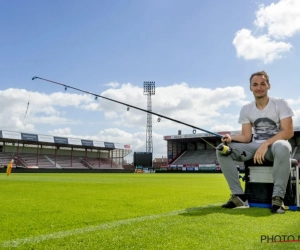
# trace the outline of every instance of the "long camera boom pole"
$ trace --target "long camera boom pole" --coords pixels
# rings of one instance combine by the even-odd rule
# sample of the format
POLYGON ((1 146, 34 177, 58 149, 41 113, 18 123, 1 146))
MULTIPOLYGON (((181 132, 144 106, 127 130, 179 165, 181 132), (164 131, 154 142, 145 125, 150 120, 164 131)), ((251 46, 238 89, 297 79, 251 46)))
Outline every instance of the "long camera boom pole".
POLYGON ((141 108, 125 103, 109 98, 84 90, 74 87, 64 84, 50 80, 43 78, 35 76, 31 79, 33 80, 38 79, 53 83, 61 86, 65 87, 65 89, 69 88, 72 89, 88 94, 92 95, 96 97, 102 98, 113 102, 121 104, 126 106, 132 108, 154 115, 158 116, 160 118, 164 118, 171 121, 190 127, 194 129, 200 130, 202 131, 218 137, 220 138, 224 137, 222 135, 203 129, 189 124, 172 118, 166 116, 147 110, 141 108))

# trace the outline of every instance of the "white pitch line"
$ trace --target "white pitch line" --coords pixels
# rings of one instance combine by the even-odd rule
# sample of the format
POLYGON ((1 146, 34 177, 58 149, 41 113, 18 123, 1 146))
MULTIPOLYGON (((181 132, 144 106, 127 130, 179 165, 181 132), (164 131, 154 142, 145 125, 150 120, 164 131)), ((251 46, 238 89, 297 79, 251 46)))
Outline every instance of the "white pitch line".
MULTIPOLYGON (((154 220, 159 218, 166 217, 179 214, 180 213, 184 213, 188 211, 188 210, 180 210, 162 214, 152 215, 135 218, 121 220, 102 224, 94 226, 90 226, 83 228, 71 230, 61 231, 54 233, 35 236, 26 238, 18 239, 2 242, 1 247, 17 247, 29 243, 38 243, 44 241, 49 240, 66 237, 80 234, 84 234, 84 233, 97 231, 110 229, 122 225, 127 225, 136 222, 151 220, 154 220)), ((220 204, 212 204, 195 208, 195 210, 202 209, 214 206, 220 204)))

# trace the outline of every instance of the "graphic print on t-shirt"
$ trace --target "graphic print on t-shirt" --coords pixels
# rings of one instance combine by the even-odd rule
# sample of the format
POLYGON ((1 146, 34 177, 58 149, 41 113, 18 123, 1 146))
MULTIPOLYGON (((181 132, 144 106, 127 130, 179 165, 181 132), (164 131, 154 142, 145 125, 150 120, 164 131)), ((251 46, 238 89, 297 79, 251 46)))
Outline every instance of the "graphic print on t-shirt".
POLYGON ((253 125, 254 125, 254 132, 255 130, 254 136, 254 140, 266 140, 278 133, 279 130, 274 121, 268 118, 260 118, 256 120, 255 121, 253 125))

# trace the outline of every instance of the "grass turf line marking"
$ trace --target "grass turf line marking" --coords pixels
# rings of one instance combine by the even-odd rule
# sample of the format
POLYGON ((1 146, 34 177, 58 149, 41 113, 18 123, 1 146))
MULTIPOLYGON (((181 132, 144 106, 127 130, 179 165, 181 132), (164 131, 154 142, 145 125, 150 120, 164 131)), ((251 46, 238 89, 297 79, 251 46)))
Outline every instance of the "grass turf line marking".
MULTIPOLYGON (((167 213, 159 214, 155 215, 151 215, 135 218, 126 219, 107 223, 102 224, 94 226, 90 226, 83 228, 71 230, 61 231, 54 233, 41 235, 20 239, 18 239, 2 242, 1 247, 17 247, 29 243, 38 243, 43 241, 61 238, 91 232, 110 229, 122 225, 127 225, 132 223, 150 220, 154 220, 159 218, 166 217, 174 215, 177 215, 181 213, 187 212, 187 210, 177 210, 179 211, 174 211, 167 213)), ((197 209, 203 209, 215 206, 220 204, 212 204, 208 205, 197 207, 197 209)))

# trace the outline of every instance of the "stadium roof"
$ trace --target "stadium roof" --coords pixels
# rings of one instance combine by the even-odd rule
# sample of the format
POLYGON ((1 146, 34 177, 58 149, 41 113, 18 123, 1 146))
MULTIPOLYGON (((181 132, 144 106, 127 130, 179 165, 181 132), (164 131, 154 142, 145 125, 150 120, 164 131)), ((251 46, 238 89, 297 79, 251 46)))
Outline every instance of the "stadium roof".
POLYGON ((115 149, 121 149, 131 151, 131 144, 125 144, 110 142, 91 140, 75 138, 63 137, 47 135, 36 134, 17 132, 2 130, 0 130, 0 141, 5 142, 9 142, 14 143, 19 142, 25 144, 44 145, 55 146, 59 146, 77 148, 100 149, 112 150, 115 149))
MULTIPOLYGON (((194 134, 184 134, 170 135, 164 136, 164 140, 175 140, 173 139, 192 141, 196 141, 200 138, 206 138, 214 140, 220 139, 216 136, 208 133, 196 133, 194 134)), ((222 135, 228 134, 233 135, 239 134, 241 131, 239 130, 235 130, 237 131, 229 131, 213 132, 222 135)), ((294 129, 295 133, 299 134, 300 132, 300 126, 294 126, 294 129)))

